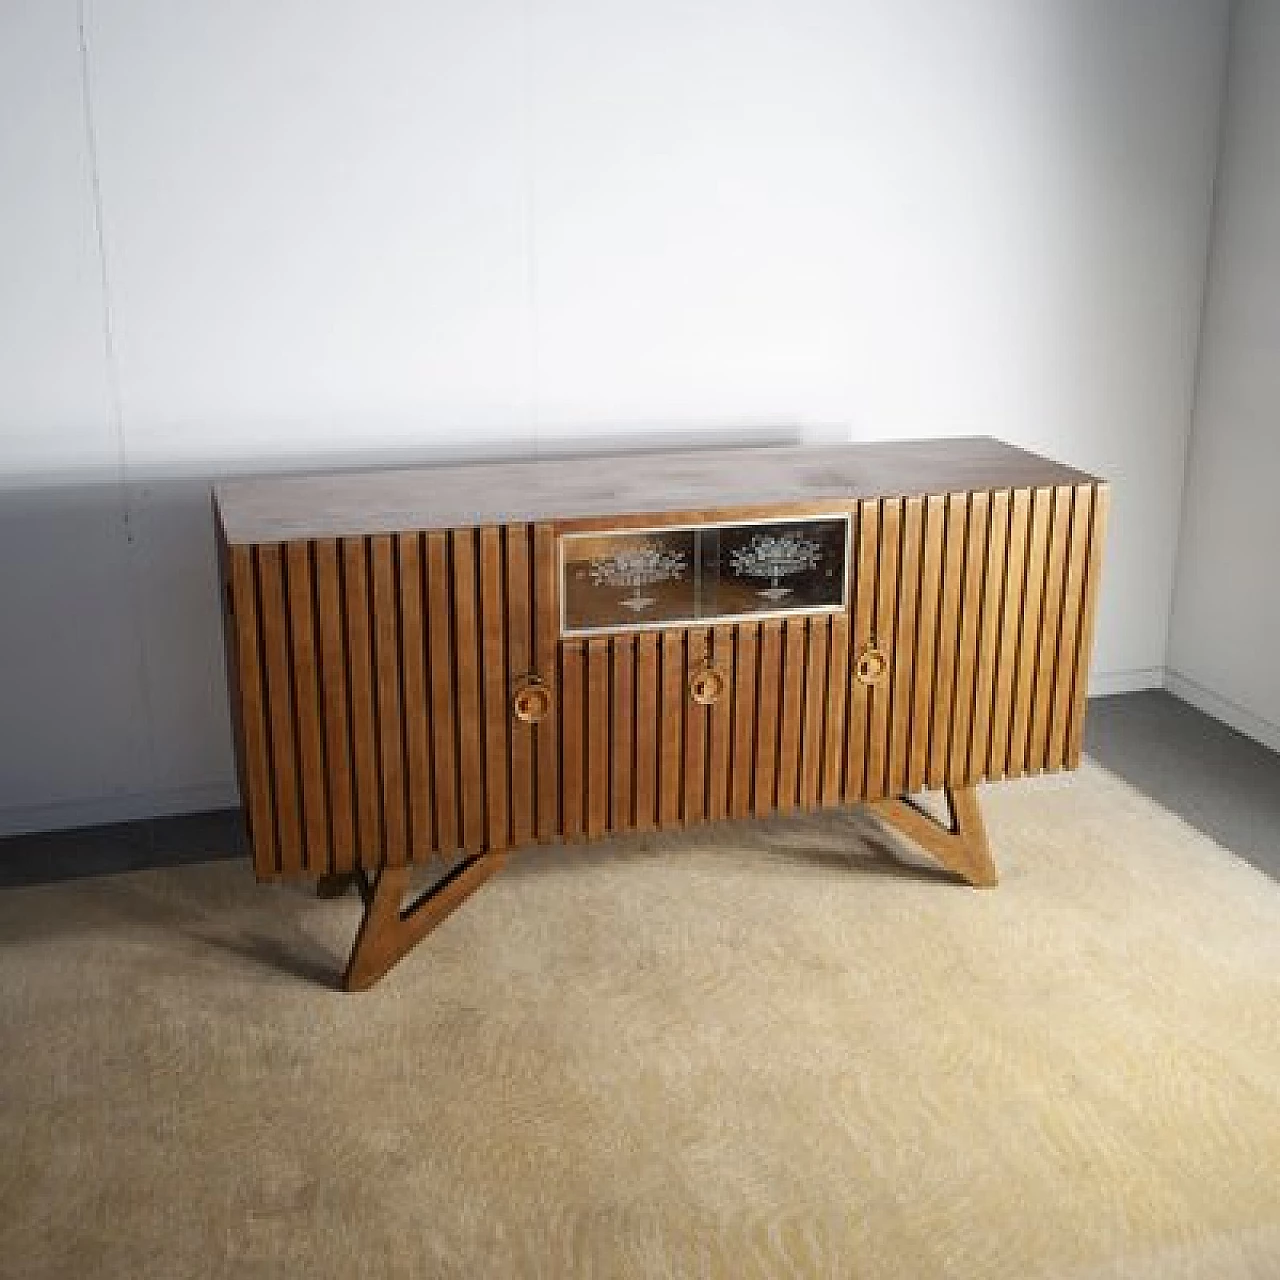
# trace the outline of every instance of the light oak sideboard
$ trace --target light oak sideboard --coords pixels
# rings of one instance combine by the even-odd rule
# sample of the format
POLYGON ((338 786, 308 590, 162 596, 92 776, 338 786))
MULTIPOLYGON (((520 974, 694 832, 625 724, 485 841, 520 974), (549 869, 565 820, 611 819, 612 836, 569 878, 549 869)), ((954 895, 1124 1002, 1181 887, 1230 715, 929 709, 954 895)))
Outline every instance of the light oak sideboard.
POLYGON ((245 480, 218 486, 214 503, 224 594, 228 666, 241 790, 256 875, 264 881, 311 876, 325 893, 356 885, 366 908, 344 978, 349 990, 369 987, 522 846, 863 803, 973 886, 997 880, 977 802, 976 784, 1077 766, 1109 494, 1103 481, 988 438, 935 441, 651 454, 245 480), (440 859, 451 866, 432 888, 406 905, 411 868, 440 859), (940 824, 909 798, 927 788, 945 792, 951 821, 940 824))

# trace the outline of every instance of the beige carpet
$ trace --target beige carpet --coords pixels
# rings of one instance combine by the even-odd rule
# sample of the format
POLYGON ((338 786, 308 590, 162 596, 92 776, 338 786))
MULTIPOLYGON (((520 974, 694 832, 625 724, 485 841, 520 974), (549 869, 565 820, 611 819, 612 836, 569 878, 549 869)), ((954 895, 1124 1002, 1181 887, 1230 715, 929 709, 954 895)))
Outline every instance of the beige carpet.
POLYGON ((706 1276, 1159 1278, 1280 1277, 1280 888, 1092 765, 1079 775, 984 791, 1003 886, 981 894, 888 852, 888 840, 856 814, 733 826, 674 839, 530 853, 492 883, 369 995, 345 996, 330 986, 356 923, 358 906, 255 885, 246 865, 230 863, 0 893, 0 1274, 9 1277, 615 1277, 706 1276))

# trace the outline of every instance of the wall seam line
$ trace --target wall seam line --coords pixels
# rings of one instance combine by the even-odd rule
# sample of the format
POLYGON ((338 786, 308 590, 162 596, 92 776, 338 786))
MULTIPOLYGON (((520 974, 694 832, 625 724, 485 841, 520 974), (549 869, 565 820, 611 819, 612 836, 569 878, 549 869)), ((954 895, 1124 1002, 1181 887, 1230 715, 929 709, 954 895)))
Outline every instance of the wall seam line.
MULTIPOLYGON (((113 299, 107 251, 103 202, 87 28, 87 0, 77 0, 77 19, 82 113, 96 250, 98 258, 102 332, 110 424, 114 439, 118 480, 123 486, 127 480, 128 468, 122 401, 115 337, 113 299)), ((126 529, 131 543, 130 510, 126 499, 124 513, 126 529)))
POLYGON ((1182 458, 1181 479, 1177 505, 1178 519, 1173 558, 1173 573, 1165 631, 1163 662, 1167 665, 1171 657, 1190 482, 1198 432, 1206 355, 1208 321, 1212 303, 1215 257, 1221 230, 1224 176, 1231 102, 1232 67, 1237 36, 1239 0, 1229 0, 1223 46, 1220 95, 1204 251, 1204 259, 1192 360, 1188 422, 1182 458))
POLYGON ((134 552, 136 542, 116 332, 112 284, 107 243, 88 28, 88 0, 77 0, 76 14, 82 112, 93 226, 98 260, 103 348, 109 422, 114 441, 121 524, 125 537, 125 572, 136 639, 138 682, 148 766, 151 778, 157 777, 158 761, 152 684, 134 552))
POLYGON ((523 212, 526 267, 528 367, 528 408, 533 457, 539 456, 541 427, 540 382, 540 332, 538 306, 536 149, 535 0, 524 0, 524 82, 523 87, 524 139, 523 212))

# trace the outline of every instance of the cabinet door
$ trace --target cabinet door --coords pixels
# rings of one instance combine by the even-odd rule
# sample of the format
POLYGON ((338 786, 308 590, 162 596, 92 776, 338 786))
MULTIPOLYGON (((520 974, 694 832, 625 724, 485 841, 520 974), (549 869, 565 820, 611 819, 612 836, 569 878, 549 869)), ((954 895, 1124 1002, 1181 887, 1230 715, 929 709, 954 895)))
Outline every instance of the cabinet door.
POLYGON ((925 788, 1007 778, 1078 764, 1107 494, 1104 485, 1088 485, 892 498, 861 502, 856 520, 850 614, 850 677, 843 795, 850 801, 914 793, 925 788))
POLYGON ((540 621, 554 618, 555 589, 552 554, 535 555, 539 543, 552 548, 549 530, 512 526, 225 547, 229 656, 242 792, 257 875, 266 879, 396 865, 517 844, 555 835, 558 821, 554 719, 535 726, 512 716, 512 686, 537 667, 554 672, 556 637, 540 621))
POLYGON ((846 625, 823 614, 708 627, 672 628, 563 639, 559 669, 563 832, 566 838, 594 837, 610 831, 667 829, 727 817, 759 816, 840 801, 839 792, 829 793, 828 770, 839 786, 844 768, 843 696, 848 667, 846 625))

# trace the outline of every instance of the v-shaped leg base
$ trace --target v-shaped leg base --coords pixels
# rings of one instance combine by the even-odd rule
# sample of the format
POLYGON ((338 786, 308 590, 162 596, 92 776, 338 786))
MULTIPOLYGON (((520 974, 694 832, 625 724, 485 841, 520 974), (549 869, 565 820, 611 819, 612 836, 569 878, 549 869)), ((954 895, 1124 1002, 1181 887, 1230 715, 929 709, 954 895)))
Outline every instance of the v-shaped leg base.
POLYGON ((379 980, 409 951, 506 863, 506 855, 489 853, 467 857, 407 907, 401 907, 410 876, 409 868, 386 868, 378 872, 371 885, 362 872, 355 878, 365 903, 365 913, 358 930, 343 981, 346 991, 366 990, 379 980))
POLYGON ((895 828, 933 856, 943 867, 957 874, 976 887, 994 887, 998 882, 998 874, 991 853, 974 786, 949 788, 944 791, 951 817, 949 825, 943 825, 908 798, 873 800, 869 806, 884 822, 895 828))

